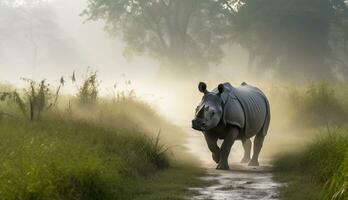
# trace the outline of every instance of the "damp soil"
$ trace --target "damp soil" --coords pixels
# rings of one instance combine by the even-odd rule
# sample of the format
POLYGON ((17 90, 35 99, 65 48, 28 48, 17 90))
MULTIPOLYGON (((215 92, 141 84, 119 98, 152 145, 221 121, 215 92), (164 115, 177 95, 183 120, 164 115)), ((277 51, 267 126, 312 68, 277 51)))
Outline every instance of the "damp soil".
POLYGON ((273 176, 271 171, 271 167, 250 167, 242 165, 235 163, 231 164, 232 169, 227 171, 223 171, 212 169, 206 169, 206 175, 200 179, 213 182, 213 184, 209 186, 198 188, 189 188, 196 194, 190 199, 195 200, 251 200, 255 199, 270 200, 278 200, 279 198, 278 192, 281 184, 277 183, 273 180, 273 176))

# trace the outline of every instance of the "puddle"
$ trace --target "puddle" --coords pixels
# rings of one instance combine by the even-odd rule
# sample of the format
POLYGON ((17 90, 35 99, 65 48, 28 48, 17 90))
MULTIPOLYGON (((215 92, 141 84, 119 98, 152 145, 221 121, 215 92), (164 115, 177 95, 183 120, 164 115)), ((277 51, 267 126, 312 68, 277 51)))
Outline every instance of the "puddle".
POLYGON ((232 163, 230 166, 235 169, 227 171, 220 171, 211 169, 207 171, 207 175, 201 178, 204 180, 213 181, 217 183, 207 187, 199 188, 190 188, 190 190, 194 191, 196 195, 189 199, 196 200, 250 200, 254 199, 263 200, 279 200, 278 190, 281 184, 275 182, 272 178, 272 173, 267 169, 261 167, 259 168, 253 168, 232 163))

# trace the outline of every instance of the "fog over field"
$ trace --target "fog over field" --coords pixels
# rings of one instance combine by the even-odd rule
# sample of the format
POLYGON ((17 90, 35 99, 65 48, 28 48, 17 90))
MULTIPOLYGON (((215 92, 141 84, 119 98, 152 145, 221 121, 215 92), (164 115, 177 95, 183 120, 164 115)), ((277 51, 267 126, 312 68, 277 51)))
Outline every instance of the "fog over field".
MULTIPOLYGON (((199 103, 199 95, 196 89, 197 81, 212 81, 211 89, 221 82, 230 81, 234 84, 239 84, 243 81, 250 81, 254 78, 240 78, 245 77, 248 53, 237 45, 233 47, 226 47, 226 57, 212 69, 210 75, 193 74, 191 78, 182 79, 178 76, 165 77, 158 75, 159 65, 158 61, 145 55, 135 55, 130 58, 126 56, 124 51, 125 45, 121 38, 112 37, 103 30, 104 22, 100 21, 86 21, 86 17, 80 15, 87 5, 87 0, 54 0, 42 3, 27 3, 31 1, 18 1, 13 8, 7 7, 0 7, 5 12, 1 12, 0 39, 1 37, 0 48, 1 53, 0 60, 1 68, 4 73, 0 73, 0 80, 22 86, 24 82, 19 78, 29 78, 37 80, 46 79, 52 83, 57 82, 63 75, 67 80, 75 70, 77 78, 85 76, 88 66, 92 70, 98 71, 98 78, 102 80, 100 88, 103 95, 108 95, 116 82, 122 89, 126 88, 123 83, 126 79, 132 81, 132 87, 136 92, 138 96, 160 107, 165 115, 177 119, 183 117, 173 116, 183 112, 175 113, 178 109, 172 108, 183 102, 188 105, 181 109, 193 111, 192 103, 199 103), (192 93, 193 89, 197 94, 194 98, 185 96, 192 93), (189 92, 184 95, 173 93, 172 90, 176 91, 189 92), (187 104, 188 99, 195 101, 187 104)), ((67 92, 75 89, 67 86, 63 89, 67 92)), ((262 78, 267 79, 267 76, 262 78)))
POLYGON ((348 0, 0 0, 0 150, 0 195, 6 199, 183 199, 189 197, 196 199, 348 199, 348 192, 348 130, 348 0), (207 93, 227 81, 237 88, 243 83, 258 87, 269 100, 271 117, 268 133, 269 111, 263 95, 247 86, 234 90, 225 85, 219 87, 218 94, 207 93), (223 118, 234 112, 238 106, 243 127, 236 127, 237 122, 223 118), (259 132, 251 138, 253 157, 248 156, 250 147, 249 137, 251 132, 259 132), (249 123, 254 125, 254 131, 246 131, 249 123), (223 135, 220 130, 229 130, 223 135), (267 133, 265 139, 260 133, 267 133))
MULTIPOLYGON (((314 70, 308 67, 313 73, 313 77, 301 72, 301 67, 286 68, 282 71, 276 63, 285 62, 289 64, 291 59, 302 61, 297 54, 284 58, 280 55, 271 62, 265 62, 271 59, 267 52, 278 51, 275 46, 270 46, 263 59, 255 61, 260 61, 262 68, 254 70, 251 74, 249 70, 252 65, 248 45, 242 47, 242 37, 229 39, 221 48, 223 52, 220 61, 208 64, 208 70, 200 69, 193 71, 187 67, 187 73, 182 71, 175 73, 160 73, 163 66, 160 61, 147 53, 142 54, 137 52, 130 54, 127 50, 127 45, 123 39, 110 33, 105 26, 105 20, 87 20, 88 16, 82 14, 83 10, 87 8, 88 0, 14 1, 6 1, 2 0, 0 10, 0 63, 1 69, 0 80, 21 87, 26 84, 21 78, 28 78, 36 80, 45 79, 53 85, 58 84, 62 75, 68 84, 62 89, 63 93, 70 94, 76 91, 76 87, 70 81, 72 74, 76 73, 77 81, 81 81, 89 71, 97 71, 102 96, 111 96, 116 83, 118 90, 135 90, 137 97, 148 102, 166 118, 188 130, 190 129, 190 121, 193 116, 196 104, 200 101, 201 95, 196 88, 199 81, 204 81, 208 83, 208 89, 213 89, 221 82, 231 82, 235 87, 244 81, 250 84, 260 86, 268 95, 278 87, 289 86, 289 83, 299 85, 310 82, 323 69, 319 67, 314 70), (296 71, 305 74, 306 78, 297 81, 296 71), (128 80, 132 81, 130 85, 124 83, 128 80)), ((271 97, 271 105, 275 114, 271 124, 271 137, 276 137, 277 133, 283 124, 279 123, 287 120, 287 116, 281 114, 285 105, 277 105, 277 101, 284 101, 271 97)), ((277 148, 291 145, 284 145, 283 134, 276 140, 277 148)), ((334 68, 332 73, 342 81, 346 77, 341 73, 335 73, 340 68, 334 68)), ((289 37, 286 42, 290 44, 293 38, 289 37)), ((276 44, 278 37, 273 38, 276 44)), ((306 61, 309 67, 313 64, 306 61)), ((285 129, 282 133, 290 131, 285 129)), ((273 35, 270 31, 269 36, 273 35)))

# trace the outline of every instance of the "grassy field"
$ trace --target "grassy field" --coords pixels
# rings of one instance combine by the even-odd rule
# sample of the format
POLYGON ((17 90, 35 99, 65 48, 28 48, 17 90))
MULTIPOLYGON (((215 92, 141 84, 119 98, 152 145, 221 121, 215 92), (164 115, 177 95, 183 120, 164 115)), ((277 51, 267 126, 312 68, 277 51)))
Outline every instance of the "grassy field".
POLYGON ((289 200, 301 199, 308 200, 318 200, 322 199, 343 200, 348 199, 348 129, 338 129, 324 132, 303 151, 282 155, 274 161, 274 163, 276 170, 276 179, 287 183, 287 186, 282 189, 281 193, 282 199, 289 200))
POLYGON ((108 127, 99 126, 78 120, 68 120, 64 118, 53 117, 37 122, 32 122, 10 119, 1 119, 0 124, 0 148, 2 153, 0 157, 0 194, 2 199, 130 199, 181 199, 188 194, 187 187, 203 183, 196 178, 201 172, 193 166, 177 163, 170 159, 164 148, 155 139, 141 133, 108 127))
POLYGON ((94 97, 86 104, 80 102, 81 94, 74 96, 59 96, 59 103, 55 104, 57 96, 42 84, 33 84, 23 92, 14 93, 10 86, 0 87, 5 92, 0 95, 0 156, 0 199, 13 200, 18 199, 27 200, 54 199, 59 200, 118 199, 122 200, 133 199, 183 199, 190 194, 189 187, 199 186, 207 183, 196 178, 204 173, 194 164, 195 160, 190 157, 181 146, 184 140, 185 133, 177 127, 163 119, 146 104, 130 96, 114 99, 97 98, 95 88, 91 88, 92 93, 88 94, 89 90, 84 90, 87 98, 94 97))
MULTIPOLYGON (((296 136, 299 141, 293 143, 290 148, 279 152, 274 161, 274 165, 276 170, 276 179, 287 184, 282 188, 281 195, 282 199, 287 200, 292 200, 299 199, 303 200, 338 199, 348 199, 347 188, 348 190, 348 129, 346 128, 348 123, 348 88, 342 83, 316 82, 298 87, 283 88, 281 92, 277 91, 281 97, 273 104, 276 110, 273 116, 277 120, 281 117, 283 113, 287 113, 288 121, 285 123, 290 130, 288 134, 296 136), (288 93, 287 100, 282 99, 288 93)), ((280 134, 285 128, 281 127, 277 130, 280 134)), ((283 135, 280 139, 288 137, 283 135)))

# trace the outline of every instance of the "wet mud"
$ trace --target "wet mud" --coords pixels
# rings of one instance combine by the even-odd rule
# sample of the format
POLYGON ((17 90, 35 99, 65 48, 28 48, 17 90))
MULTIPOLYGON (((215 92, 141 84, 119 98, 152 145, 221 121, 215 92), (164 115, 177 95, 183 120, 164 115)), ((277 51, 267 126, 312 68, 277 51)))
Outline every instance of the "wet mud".
POLYGON ((231 166, 232 169, 228 171, 223 171, 211 169, 207 169, 206 176, 200 178, 204 180, 211 181, 214 183, 210 186, 199 188, 189 188, 196 194, 190 199, 195 200, 250 200, 254 199, 271 200, 278 200, 279 198, 278 191, 281 184, 275 182, 272 177, 271 167, 260 167, 254 168, 240 165, 237 163, 232 163, 231 166))

